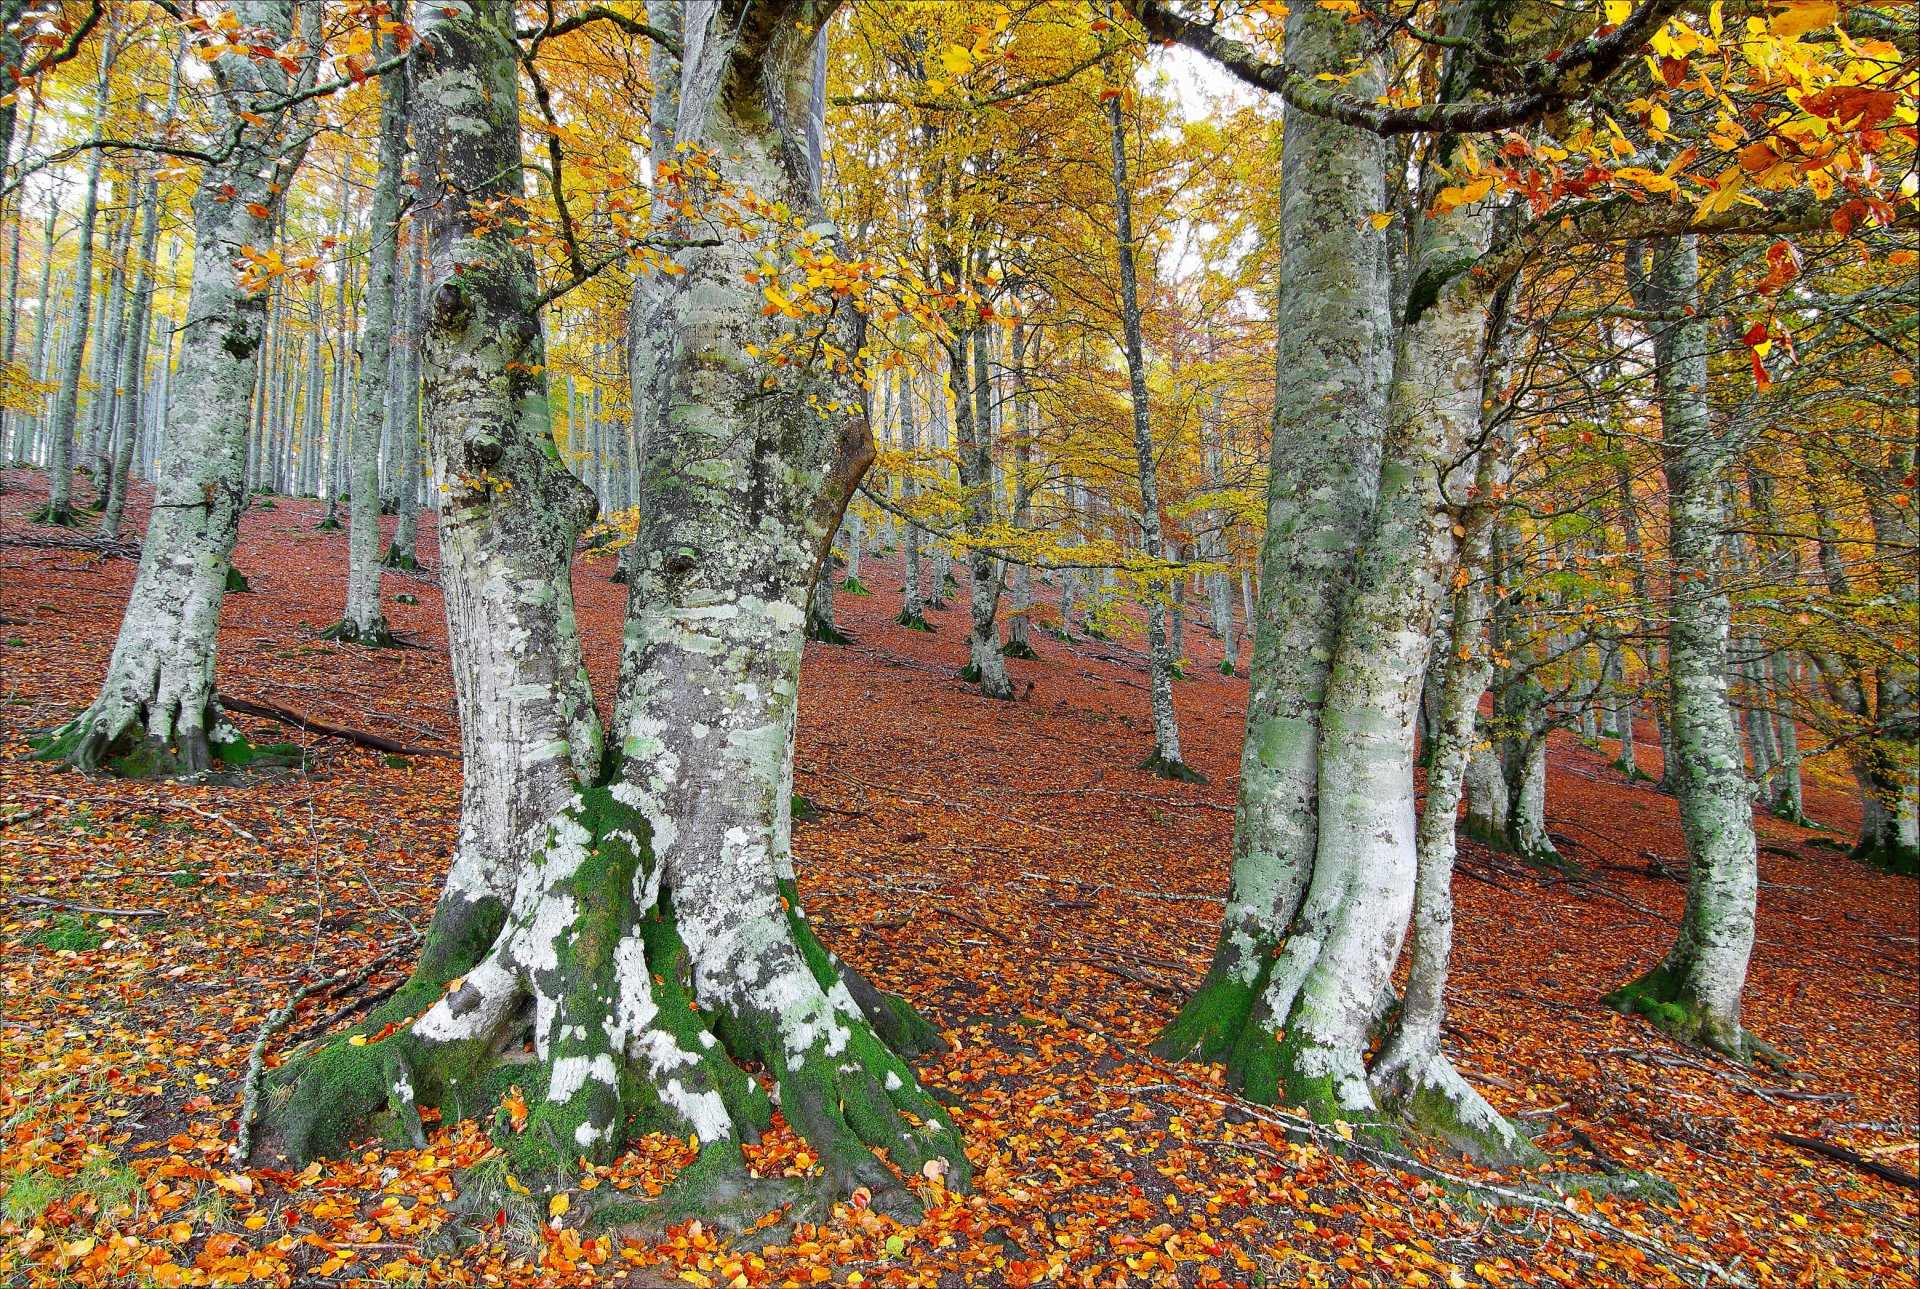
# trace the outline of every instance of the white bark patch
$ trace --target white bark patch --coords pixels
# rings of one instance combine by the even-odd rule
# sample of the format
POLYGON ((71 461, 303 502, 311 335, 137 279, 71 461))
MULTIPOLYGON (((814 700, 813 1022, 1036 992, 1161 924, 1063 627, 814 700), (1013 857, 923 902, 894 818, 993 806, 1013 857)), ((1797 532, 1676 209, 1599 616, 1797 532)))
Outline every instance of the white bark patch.
POLYGON ((554 1061, 547 1099, 550 1103, 563 1104, 571 1101, 590 1079, 610 1087, 617 1085, 618 1071, 610 1054, 601 1052, 590 1058, 583 1056, 560 1057, 554 1061))

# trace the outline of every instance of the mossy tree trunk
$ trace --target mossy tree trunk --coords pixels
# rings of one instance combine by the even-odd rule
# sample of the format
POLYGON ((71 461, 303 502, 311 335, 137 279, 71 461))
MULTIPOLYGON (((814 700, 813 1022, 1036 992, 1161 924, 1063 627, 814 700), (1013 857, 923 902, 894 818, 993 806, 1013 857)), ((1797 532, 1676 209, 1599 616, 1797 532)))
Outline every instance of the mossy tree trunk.
POLYGON ((1622 1011, 1643 1013, 1664 1029, 1742 1060, 1756 1052, 1756 1043, 1740 1024, 1740 1003, 1753 944, 1758 878, 1751 789, 1727 687, 1731 605, 1724 576, 1729 474, 1738 449, 1714 424, 1708 408, 1707 320, 1700 315, 1699 262, 1696 241, 1691 236, 1655 241, 1646 292, 1660 310, 1688 315, 1654 333, 1654 346, 1673 568, 1668 642, 1674 763, 1667 772, 1677 794, 1688 851, 1688 893, 1676 942, 1661 963, 1609 995, 1606 1002, 1622 1011))
MULTIPOLYGON (((1227 1055, 1227 1082, 1255 1100, 1302 1106, 1317 1120, 1353 1122, 1363 1135, 1391 1143, 1403 1125, 1504 1163, 1533 1157, 1516 1132, 1465 1084, 1440 1051, 1438 1010, 1450 933, 1451 843, 1429 837, 1420 924, 1425 941, 1417 1013, 1393 1044, 1393 1061, 1368 1063, 1415 899, 1423 856, 1415 820, 1414 741, 1428 657, 1459 554, 1455 513, 1470 501, 1484 398, 1489 310, 1501 280, 1469 270, 1491 241, 1493 210, 1473 203, 1422 221, 1383 414, 1375 390, 1385 329, 1377 312, 1384 258, 1365 235, 1371 224, 1344 203, 1381 200, 1386 158, 1377 141, 1294 117, 1282 159, 1283 241, 1311 229, 1281 286, 1281 381, 1269 525, 1242 772, 1240 831, 1259 819, 1271 847, 1257 867, 1238 851, 1221 951, 1200 994, 1159 1041, 1172 1054, 1227 1055), (1332 602, 1313 606, 1328 632, 1277 656, 1274 642, 1301 622, 1275 615, 1282 602, 1314 593, 1332 602), (1327 460, 1327 417, 1345 418, 1341 461, 1327 460), (1344 551, 1349 571, 1319 565, 1331 549, 1344 551), (1246 918, 1246 908, 1286 915, 1265 924, 1246 918), (1351 476, 1357 454, 1372 467, 1371 478, 1351 476), (1282 805, 1305 810, 1305 820, 1275 816, 1282 805), (1285 414, 1301 416, 1294 444, 1285 414)), ((1288 60, 1307 68, 1359 53, 1359 38, 1336 16, 1299 10, 1287 33, 1288 60)), ((1450 834, 1478 686, 1463 670, 1452 693, 1445 807, 1429 824, 1450 834)), ((1492 40, 1489 5, 1450 8, 1450 34, 1492 40)), ((1430 200, 1463 141, 1439 140, 1423 184, 1430 200)))
MULTIPOLYGON (((481 1113, 517 1082, 532 1108, 523 1132, 501 1140, 523 1185, 567 1186, 578 1158, 607 1161, 638 1131, 694 1135, 702 1153, 646 1218, 656 1224, 688 1216, 742 1226, 794 1194, 749 1179, 739 1147, 771 1122, 772 1102, 736 1061, 764 1068, 788 1120, 814 1144, 824 1167, 815 1202, 866 1184, 889 1210, 907 1212, 912 1196, 869 1147, 883 1146, 901 1171, 967 1175, 957 1133, 900 1056, 940 1042, 926 1022, 831 958, 807 926, 793 879, 789 841, 794 716, 805 598, 831 529, 873 451, 850 371, 785 372, 772 390, 746 347, 769 348, 793 322, 763 318, 745 274, 822 235, 803 145, 814 41, 829 12, 804 0, 719 6, 688 15, 675 133, 723 158, 730 186, 802 213, 789 223, 748 215, 757 236, 682 249, 670 305, 648 321, 672 332, 640 477, 638 535, 616 709, 617 746, 604 758, 575 630, 568 572, 575 537, 593 515, 591 492, 561 465, 545 392, 535 273, 513 225, 476 214, 512 206, 521 189, 513 4, 420 9, 413 112, 423 174, 438 176, 429 211, 432 251, 424 383, 437 475, 450 483, 439 530, 467 777, 459 849, 419 966, 399 995, 359 1026, 360 1035, 418 1016, 378 1043, 337 1042, 288 1068, 297 1089, 276 1114, 291 1152, 300 1159, 339 1150, 383 1111, 417 1137, 422 1104, 481 1113)), ((824 324, 841 353, 858 353, 857 323, 836 309, 824 324)))
MULTIPOLYGON (((45 753, 89 769, 139 745, 139 754, 122 765, 148 773, 195 773, 209 769, 218 746, 239 739, 221 715, 215 692, 215 652, 220 613, 243 509, 249 412, 265 333, 268 293, 242 283, 234 266, 244 261, 243 248, 266 244, 304 150, 303 106, 274 106, 313 75, 315 54, 296 75, 271 60, 218 59, 208 100, 218 137, 236 142, 225 161, 204 167, 193 196, 195 256, 175 381, 142 558, 100 693, 88 709, 49 740, 45 753)), ((299 16, 310 48, 317 49, 317 8, 282 0, 248 0, 235 8, 241 22, 290 39, 299 16)))
MULTIPOLYGON (((1384 417, 1378 350, 1391 340, 1379 234, 1367 217, 1385 208, 1385 146, 1378 137, 1299 113, 1289 122, 1280 175, 1282 273, 1276 290, 1277 375, 1271 474, 1252 655, 1231 875, 1222 930, 1208 973, 1195 995, 1155 1044, 1163 1055, 1227 1061, 1236 1083, 1260 1048, 1270 1061, 1278 1022, 1258 1002, 1312 877, 1318 829, 1318 731, 1341 611, 1378 488, 1384 417)), ((1285 60, 1307 73, 1356 74, 1351 91, 1364 97, 1379 92, 1380 68, 1366 56, 1364 33, 1328 11, 1302 6, 1287 25, 1285 60)))

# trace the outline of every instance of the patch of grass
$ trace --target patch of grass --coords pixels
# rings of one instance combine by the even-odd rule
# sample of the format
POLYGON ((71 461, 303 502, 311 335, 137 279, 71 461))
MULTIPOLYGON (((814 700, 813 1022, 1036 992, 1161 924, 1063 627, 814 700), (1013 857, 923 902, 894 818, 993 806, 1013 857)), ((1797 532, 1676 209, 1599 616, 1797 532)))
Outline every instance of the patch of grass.
POLYGON ((171 875, 168 880, 171 885, 178 889, 189 889, 197 887, 202 884, 204 877, 202 871, 198 869, 191 869, 177 872, 171 875))
POLYGON ((67 950, 78 952, 97 948, 107 940, 108 934, 80 915, 60 914, 54 917, 49 925, 28 939, 28 943, 56 951, 67 950))
POLYGON ((21 1174, 16 1174, 7 1180, 0 1196, 0 1215, 11 1221, 22 1224, 34 1221, 57 1200, 63 1197, 68 1179, 34 1170, 21 1174))

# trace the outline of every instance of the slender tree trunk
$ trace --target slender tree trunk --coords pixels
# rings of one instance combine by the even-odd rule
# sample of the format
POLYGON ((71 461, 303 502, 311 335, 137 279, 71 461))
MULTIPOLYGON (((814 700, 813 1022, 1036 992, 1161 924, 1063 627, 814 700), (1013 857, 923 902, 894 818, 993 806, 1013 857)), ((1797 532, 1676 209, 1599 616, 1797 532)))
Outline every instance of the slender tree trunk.
POLYGON ((1688 847, 1688 895, 1676 944, 1658 966, 1608 996, 1608 1004, 1627 1012, 1642 1012, 1662 1028, 1740 1059, 1765 1051, 1740 1025, 1740 1001, 1752 948, 1758 880, 1750 787, 1744 769, 1727 683, 1730 602, 1724 582, 1725 509, 1735 447, 1714 430, 1706 399, 1708 379, 1706 320, 1699 315, 1699 262, 1692 236, 1655 242, 1648 289, 1660 308, 1689 315, 1655 333, 1655 358, 1673 566, 1669 636, 1671 718, 1677 763, 1671 770, 1688 847))
MULTIPOLYGON (((127 329, 126 351, 117 382, 123 393, 116 423, 114 457, 109 477, 109 490, 101 527, 104 537, 119 537, 139 429, 146 362, 146 340, 155 288, 152 264, 158 248, 159 217, 157 177, 150 173, 143 183, 140 205, 141 225, 136 274, 127 329)), ((172 119, 171 103, 168 119, 172 119)))
MULTIPOLYGON (((917 477, 919 445, 915 411, 915 384, 910 366, 903 365, 896 372, 895 383, 902 453, 909 465, 902 487, 903 504, 911 513, 921 492, 917 477)), ((912 629, 927 631, 932 629, 925 619, 926 606, 922 591, 922 559, 921 530, 917 524, 906 522, 903 532, 903 587, 901 611, 895 621, 912 629)))
POLYGON ((417 568, 416 537, 420 507, 422 460, 420 437, 420 397, 422 320, 421 315, 421 249, 416 235, 408 246, 405 302, 402 311, 404 339, 394 360, 400 374, 390 393, 395 411, 395 445, 400 458, 395 527, 384 562, 392 568, 411 569, 417 568))
MULTIPOLYGON (((395 353, 392 345, 396 304, 400 194, 406 150, 407 103, 403 77, 391 75, 382 78, 379 153, 370 213, 368 269, 364 322, 359 334, 358 402, 351 428, 351 474, 347 588, 342 620, 329 631, 334 638, 377 646, 391 646, 394 642, 381 606, 380 507, 380 440, 386 423, 395 353)), ((392 34, 379 37, 380 57, 390 57, 396 48, 392 34)))
MULTIPOLYGON (((282 133, 300 135, 295 108, 280 108, 249 121, 250 103, 280 98, 298 83, 271 60, 223 59, 220 90, 207 95, 221 136, 234 141, 230 157, 204 169, 194 193, 195 257, 180 359, 181 392, 171 405, 169 430, 139 570, 99 696, 83 714, 53 735, 44 752, 86 769, 131 752, 121 767, 133 772, 196 773, 208 769, 216 752, 235 757, 246 744, 222 717, 214 689, 216 630, 244 506, 246 433, 266 321, 266 296, 243 288, 233 271, 245 246, 261 244, 273 223, 304 149, 281 144, 282 133)), ((290 0, 247 0, 237 9, 241 20, 287 41, 295 29, 295 7, 290 0)), ((317 49, 318 12, 308 7, 301 22, 308 49, 317 49)), ((314 54, 297 76, 310 82, 314 54)))
MULTIPOLYGON (((74 525, 72 489, 79 392, 85 361, 92 309, 94 232, 98 214, 98 189, 104 149, 89 150, 83 199, 77 230, 77 250, 73 273, 73 308, 67 321, 66 350, 54 406, 51 436, 49 499, 40 517, 50 524, 74 525)), ((111 95, 112 37, 110 32, 103 42, 92 124, 95 138, 103 133, 111 95)))
MULTIPOLYGON (((986 532, 996 513, 991 450, 993 433, 990 419, 982 420, 976 399, 985 401, 985 325, 972 319, 948 341, 954 398, 953 414, 964 529, 971 535, 986 532)), ((1009 701, 1015 694, 1006 670, 996 619, 1002 584, 1001 570, 992 554, 976 547, 965 553, 970 573, 969 602, 970 622, 968 678, 979 683, 984 696, 1009 701)))
MULTIPOLYGON (((1140 516, 1142 552, 1152 565, 1163 565, 1167 559, 1160 507, 1156 450, 1151 428, 1137 286, 1130 186, 1127 171, 1122 95, 1113 95, 1108 102, 1120 294, 1125 355, 1129 379, 1133 443, 1141 507, 1140 516)), ((1194 781, 1200 777, 1182 759, 1173 691, 1176 658, 1169 631, 1169 596, 1178 591, 1157 574, 1151 574, 1145 587, 1151 711, 1155 742, 1142 766, 1163 778, 1194 781)))

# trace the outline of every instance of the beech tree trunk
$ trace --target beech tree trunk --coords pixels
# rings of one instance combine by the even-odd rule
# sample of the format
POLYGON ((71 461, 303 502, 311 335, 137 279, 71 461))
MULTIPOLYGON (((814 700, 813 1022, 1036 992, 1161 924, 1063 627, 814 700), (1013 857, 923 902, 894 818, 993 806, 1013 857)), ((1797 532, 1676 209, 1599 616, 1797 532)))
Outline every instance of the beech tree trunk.
POLYGON ((1689 315, 1655 332, 1654 343, 1673 569, 1668 642, 1674 756, 1668 775, 1678 797, 1689 862, 1688 893, 1676 942, 1662 962, 1606 999, 1618 1010, 1642 1013, 1664 1029, 1739 1059, 1769 1051, 1741 1027, 1740 1002, 1753 944, 1758 878, 1751 791, 1727 685, 1731 606, 1724 578, 1725 514, 1736 447, 1713 426, 1708 407, 1707 320, 1700 315, 1699 264, 1695 240, 1690 236, 1656 241, 1647 286, 1656 308, 1689 315))
MULTIPOLYGON (((350 428, 350 499, 347 584, 342 620, 328 633, 340 640, 387 647, 394 642, 381 606, 380 505, 380 443, 388 418, 392 368, 396 360, 392 343, 395 317, 401 184, 403 177, 408 109, 404 77, 396 74, 382 77, 379 149, 370 216, 365 318, 359 336, 358 401, 350 428)), ((379 36, 376 47, 380 58, 391 57, 396 47, 392 33, 379 36)))
MULTIPOLYGON (((1168 559, 1160 509, 1156 452, 1150 422, 1146 372, 1137 288, 1130 187, 1127 171, 1122 95, 1115 94, 1108 102, 1121 308, 1125 357, 1129 378, 1134 452, 1141 503, 1140 519, 1143 554, 1157 566, 1168 559)), ((1169 629, 1169 601, 1178 589, 1154 576, 1147 583, 1146 607, 1151 709, 1155 743, 1142 765, 1163 778, 1194 781, 1201 777, 1182 760, 1173 692, 1177 655, 1169 629)))
MULTIPOLYGON (((1380 348, 1391 342, 1386 285, 1371 215, 1385 209, 1385 148, 1379 137, 1301 112, 1289 120, 1280 173, 1281 274, 1276 294, 1277 379, 1267 523, 1261 566, 1230 884, 1220 939, 1202 986, 1155 1045, 1166 1056, 1228 1061, 1237 1082, 1258 1048, 1270 1065, 1278 1022, 1255 1010, 1311 878, 1318 831, 1320 718, 1342 608, 1379 485, 1385 399, 1377 377, 1380 348)), ((1318 8, 1299 7, 1286 27, 1285 60, 1306 74, 1359 72, 1348 90, 1366 99, 1379 92, 1380 69, 1366 57, 1362 28, 1318 8)))
MULTIPOLYGON (((831 8, 802 1, 688 3, 676 103, 676 137, 712 150, 732 186, 799 213, 789 221, 755 216, 756 238, 680 248, 674 287, 646 317, 651 353, 673 355, 653 387, 671 401, 652 416, 637 486, 640 519, 609 766, 581 662, 567 571, 575 538, 594 513, 590 491, 561 466, 547 408, 533 266, 512 224, 474 218, 481 208, 511 208, 521 189, 513 3, 418 8, 414 123, 425 175, 435 176, 425 387, 437 474, 451 487, 441 513, 442 560, 467 775, 459 850, 418 968, 406 986, 356 1032, 419 1016, 379 1043, 338 1042, 283 1074, 299 1088, 276 1114, 296 1158, 337 1151, 383 1109, 417 1135, 422 1104, 473 1115, 517 1082, 533 1108, 525 1131, 503 1141, 523 1185, 569 1184, 578 1158, 611 1160, 634 1130, 691 1134, 702 1149, 658 1203, 619 1213, 660 1225, 689 1216, 740 1227, 795 1195, 793 1186, 750 1178, 738 1147, 770 1122, 772 1103, 734 1061, 755 1061, 777 1080, 779 1106, 823 1161, 807 1216, 856 1184, 871 1187, 876 1206, 903 1213, 912 1197, 868 1147, 883 1145, 902 1172, 965 1181, 957 1134, 896 1052, 940 1041, 927 1024, 832 959, 807 926, 794 884, 789 845, 793 731, 805 600, 837 518, 874 451, 850 371, 786 368, 771 391, 746 350, 824 324, 847 355, 860 351, 853 319, 765 319, 745 274, 798 239, 833 237, 810 187, 803 135, 814 76, 813 48, 831 8), (498 1059, 531 1041, 533 1063, 498 1059), (815 403, 838 402, 842 415, 822 419, 815 403)), ((479 1200, 486 1213, 514 1200, 502 1189, 479 1200)))
MULTIPOLYGON (((245 461, 250 406, 266 327, 267 293, 243 288, 234 268, 246 246, 265 244, 304 149, 283 140, 299 136, 293 107, 258 113, 313 76, 315 54, 296 77, 269 60, 220 59, 209 100, 220 135, 237 141, 228 160, 204 168, 194 194, 195 257, 178 364, 180 389, 173 398, 141 563, 99 695, 86 711, 51 737, 43 753, 89 769, 112 757, 130 773, 198 773, 209 768, 215 754, 242 757, 246 745, 220 714, 214 686, 216 633, 241 514, 246 506, 245 461)), ((247 0, 235 9, 241 21, 290 39, 297 14, 293 0, 247 0)), ((301 15, 304 35, 317 31, 318 9, 309 5, 301 15)))

